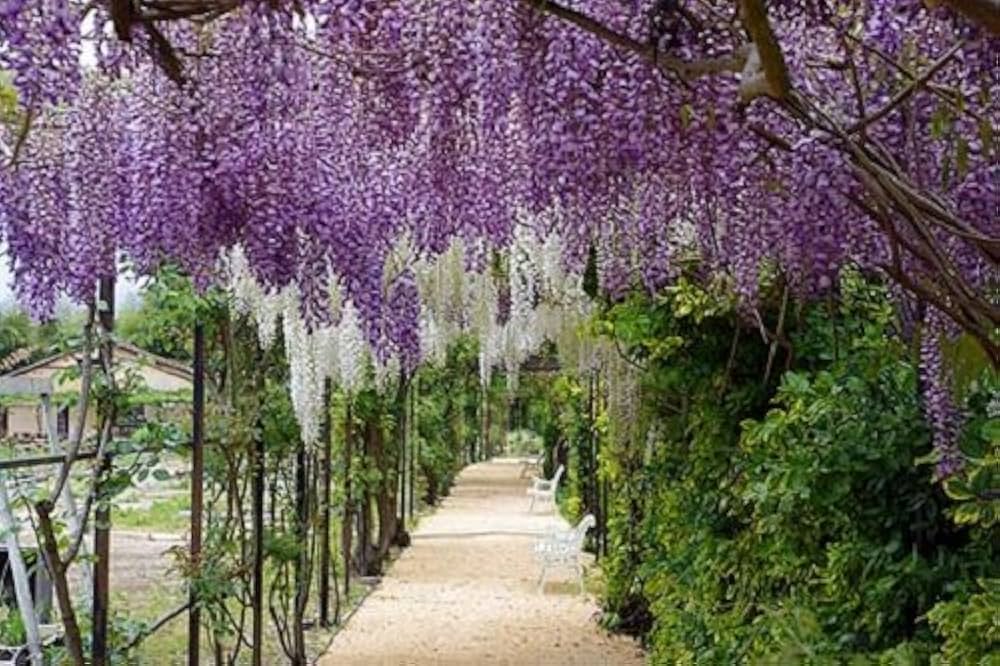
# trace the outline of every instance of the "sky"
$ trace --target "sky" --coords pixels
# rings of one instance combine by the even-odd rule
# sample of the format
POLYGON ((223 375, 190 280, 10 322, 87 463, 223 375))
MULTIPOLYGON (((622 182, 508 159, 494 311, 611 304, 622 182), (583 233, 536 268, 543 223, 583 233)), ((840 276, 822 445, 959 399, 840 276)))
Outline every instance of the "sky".
MULTIPOLYGON (((13 277, 10 267, 10 262, 5 250, 0 247, 0 312, 6 312, 18 307, 15 296, 13 282, 13 277)), ((140 297, 141 287, 135 280, 127 277, 121 277, 116 286, 116 310, 126 310, 131 309, 137 305, 140 297)), ((57 310, 73 307, 69 300, 61 302, 57 310)))

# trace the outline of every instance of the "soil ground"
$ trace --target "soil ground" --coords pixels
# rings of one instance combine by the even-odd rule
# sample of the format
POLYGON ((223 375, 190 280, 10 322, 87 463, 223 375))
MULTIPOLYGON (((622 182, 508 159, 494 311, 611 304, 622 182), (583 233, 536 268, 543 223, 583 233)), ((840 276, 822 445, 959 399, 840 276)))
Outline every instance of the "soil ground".
POLYGON ((574 571, 554 571, 542 592, 536 587, 540 569, 533 555, 534 541, 556 521, 567 525, 548 509, 529 514, 521 463, 509 459, 471 465, 462 472, 451 494, 433 514, 422 521, 413 535, 413 545, 404 551, 381 582, 335 638, 319 666, 370 666, 429 665, 451 666, 481 664, 624 666, 643 663, 643 654, 632 640, 607 633, 596 624, 598 609, 592 597, 580 594, 574 571))

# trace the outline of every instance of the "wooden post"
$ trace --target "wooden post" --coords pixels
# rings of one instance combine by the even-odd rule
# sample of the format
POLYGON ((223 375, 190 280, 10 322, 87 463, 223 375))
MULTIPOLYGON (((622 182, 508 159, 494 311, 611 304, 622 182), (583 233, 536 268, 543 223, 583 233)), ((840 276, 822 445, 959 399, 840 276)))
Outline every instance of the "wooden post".
MULTIPOLYGON (((101 467, 98 486, 96 490, 98 497, 94 517, 94 551, 95 559, 93 575, 92 656, 92 666, 105 666, 108 662, 108 648, 107 635, 109 614, 110 566, 109 567, 111 509, 109 501, 103 495, 103 486, 111 471, 111 455, 105 454, 102 460, 96 461, 101 467)), ((103 336, 110 336, 114 329, 115 278, 101 278, 99 285, 99 321, 103 336)), ((112 353, 110 350, 105 360, 109 365, 112 361, 112 353)), ((107 373, 113 373, 113 367, 106 368, 107 373)), ((112 433, 115 425, 112 421, 111 429, 112 433)))
POLYGON ((40 639, 37 614, 31 590, 29 577, 18 541, 16 525, 10 504, 6 486, 6 475, 0 474, 0 529, 3 533, 7 554, 7 559, 13 581, 16 600, 24 628, 32 666, 43 666, 43 656, 40 639))
MULTIPOLYGON (((190 519, 190 554, 193 576, 200 576, 202 541, 204 463, 203 453, 204 443, 205 377, 205 349, 204 326, 199 320, 194 327, 193 391, 192 416, 191 514, 190 519)), ((188 657, 188 666, 198 666, 200 661, 200 609, 193 584, 189 590, 188 657)))
POLYGON ((319 596, 320 612, 320 625, 326 627, 330 625, 329 610, 331 556, 330 547, 331 512, 331 488, 332 446, 331 407, 332 381, 329 377, 324 380, 324 415, 322 425, 322 439, 323 451, 320 465, 321 485, 320 503, 321 511, 321 522, 319 538, 320 558, 319 596))

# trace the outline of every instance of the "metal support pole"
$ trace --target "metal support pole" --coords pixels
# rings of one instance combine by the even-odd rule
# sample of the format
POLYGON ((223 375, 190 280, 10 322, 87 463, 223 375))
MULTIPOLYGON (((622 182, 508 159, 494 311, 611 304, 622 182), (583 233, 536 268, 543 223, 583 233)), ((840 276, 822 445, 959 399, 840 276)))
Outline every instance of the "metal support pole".
POLYGON ((332 381, 329 377, 324 380, 324 412, 322 432, 323 451, 320 465, 321 483, 321 524, 319 537, 320 561, 319 595, 320 613, 320 624, 325 627, 330 626, 329 609, 331 557, 330 546, 331 512, 331 503, 332 432, 330 411, 331 407, 332 381))
POLYGON ((406 458, 408 421, 407 416, 407 392, 408 388, 405 383, 409 380, 402 373, 399 380, 404 383, 403 389, 398 395, 397 413, 399 418, 397 448, 399 459, 398 471, 399 513, 399 532, 403 534, 406 530, 406 496, 407 484, 406 480, 407 462, 406 458))
MULTIPOLYGON (((264 548, 264 504, 265 482, 265 443, 259 421, 255 430, 254 443, 252 490, 253 553, 252 576, 252 651, 251 662, 252 666, 263 666, 262 656, 263 650, 263 620, 264 582, 263 570, 264 548)), ((257 395, 262 397, 264 392, 263 371, 263 351, 258 347, 257 367, 254 372, 254 382, 257 395)), ((258 422, 261 417, 258 410, 258 422)))
MULTIPOLYGON (((419 436, 419 432, 415 429, 416 441, 416 454, 415 458, 418 464, 419 464, 420 459, 422 451, 422 440, 419 436)), ((415 411, 415 405, 414 407, 414 426, 416 429, 417 425, 415 411)))
POLYGON ((481 411, 481 442, 479 454, 479 460, 488 460, 490 447, 489 440, 490 418, 490 410, 488 392, 488 385, 485 383, 481 383, 481 400, 482 404, 481 411))
POLYGON ((13 580, 16 600, 24 628, 32 666, 43 666, 43 655, 41 647, 37 614, 30 587, 30 580, 17 537, 17 528, 10 504, 6 486, 7 480, 6 475, 0 475, 0 529, 3 533, 8 562, 13 580))
MULTIPOLYGON (((92 666, 105 666, 108 662, 108 644, 107 637, 109 614, 110 567, 109 563, 111 540, 111 508, 108 499, 103 496, 103 484, 111 473, 111 457, 105 453, 104 459, 97 462, 103 467, 99 473, 98 497, 94 518, 94 551, 95 559, 93 577, 92 656, 92 666)), ((115 278, 101 278, 99 285, 99 320, 103 335, 108 336, 114 331, 115 278)), ((112 373, 114 367, 108 367, 105 371, 112 373)), ((108 364, 112 360, 109 353, 108 364)), ((110 425, 113 432, 114 423, 110 425)))
POLYGON ((596 516, 597 529, 595 531, 595 559, 600 560, 600 549, 599 545, 601 520, 600 501, 600 491, 598 483, 598 448, 596 426, 595 394, 596 388, 595 371, 591 371, 588 376, 588 425, 590 456, 590 471, 588 507, 596 516))
MULTIPOLYGON (((194 327, 192 430, 190 556, 195 577, 200 574, 202 543, 204 463, 203 451, 204 445, 205 371, 205 350, 204 325, 198 321, 194 327)), ((193 584, 189 590, 188 657, 188 666, 198 666, 200 659, 200 609, 193 584)))
POLYGON ((415 375, 411 382, 409 397, 409 407, 410 413, 409 424, 410 428, 409 449, 409 512, 412 524, 415 508, 415 470, 416 466, 415 455, 415 447, 417 436, 415 406, 415 398, 417 387, 417 380, 415 375))
MULTIPOLYGON (((607 555, 606 543, 607 539, 607 495, 608 481, 607 476, 598 474, 596 490, 597 494, 597 505, 598 509, 596 531, 596 553, 598 557, 607 555)), ((601 384, 600 370, 596 369, 594 373, 594 415, 595 425, 601 414, 603 398, 601 384)), ((602 442, 599 432, 595 429, 594 435, 595 443, 595 462, 599 473, 602 454, 602 442)))
POLYGON ((350 602, 350 585, 352 538, 354 527, 354 500, 352 492, 352 466, 354 434, 353 429, 352 405, 349 397, 345 411, 344 436, 344 459, 343 463, 344 473, 345 500, 344 515, 342 525, 342 545, 344 565, 344 596, 348 603, 350 602))

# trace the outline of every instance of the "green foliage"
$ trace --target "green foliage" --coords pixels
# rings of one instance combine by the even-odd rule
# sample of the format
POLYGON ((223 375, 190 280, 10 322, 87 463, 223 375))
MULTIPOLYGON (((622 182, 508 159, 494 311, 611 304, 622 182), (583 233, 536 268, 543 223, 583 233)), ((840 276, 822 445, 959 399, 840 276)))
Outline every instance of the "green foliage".
MULTIPOLYGON (((966 405, 969 417, 961 444, 966 463, 964 469, 945 483, 944 487, 949 497, 955 502, 948 512, 956 523, 968 527, 981 543, 1000 544, 1000 420, 996 412, 1000 386, 995 374, 985 371, 971 389, 966 405)), ((951 598, 936 605, 926 616, 930 624, 943 639, 939 663, 943 665, 997 666, 1000 662, 1000 565, 995 562, 976 582, 964 578, 953 583, 951 598)))
POLYGON ((1000 663, 1000 578, 977 580, 977 588, 961 590, 952 600, 937 604, 928 614, 928 620, 935 630, 944 640, 941 650, 940 664, 995 666, 1000 663))
POLYGON ((181 532, 190 526, 190 518, 189 514, 190 502, 187 496, 178 495, 170 498, 155 500, 147 507, 134 507, 116 508, 114 515, 114 525, 116 529, 140 529, 144 531, 181 532))
POLYGON ((464 462, 475 459, 479 433, 479 414, 481 395, 479 380, 477 347, 472 339, 464 338, 457 341, 449 350, 444 363, 440 366, 423 366, 416 376, 416 414, 418 459, 417 463, 421 477, 425 502, 432 504, 448 492, 455 476, 464 462))
POLYGON ((851 361, 811 375, 788 373, 774 400, 775 407, 760 421, 747 423, 742 444, 747 465, 745 479, 738 484, 740 498, 749 512, 749 523, 740 538, 755 561, 753 577, 748 576, 756 612, 763 613, 756 626, 754 642, 768 650, 789 609, 808 608, 820 630, 810 646, 812 652, 832 656, 848 652, 867 652, 885 649, 918 630, 916 622, 958 570, 958 559, 966 555, 953 547, 958 538, 943 519, 944 498, 929 481, 926 469, 913 464, 930 446, 917 401, 915 368, 892 353, 866 355, 852 348, 851 361), (767 612, 772 603, 778 612, 767 612))
POLYGON ((6 605, 0 604, 0 643, 10 646, 16 646, 23 645, 26 640, 26 631, 20 613, 17 609, 6 605))
POLYGON ((28 316, 21 311, 15 310, 0 315, 0 359, 5 358, 14 351, 28 346, 32 340, 32 325, 28 316))
POLYGON ((964 525, 976 525, 988 530, 1000 527, 1000 415, 991 412, 990 401, 998 400, 1000 393, 1000 383, 988 371, 983 373, 982 382, 972 392, 967 401, 967 412, 970 416, 961 443, 961 449, 966 459, 966 465, 960 473, 947 480, 944 487, 949 497, 957 503, 952 510, 952 515, 956 523, 964 525))
POLYGON ((18 117, 18 100, 16 90, 10 81, 10 77, 6 72, 0 71, 0 123, 9 125, 14 123, 18 117))
MULTIPOLYGON (((601 475, 610 482, 610 553, 602 562, 606 579, 605 622, 611 627, 645 636, 653 663, 926 664, 939 652, 942 664, 985 664, 996 649, 998 559, 996 421, 985 416, 995 386, 984 379, 968 398, 970 418, 962 446, 969 463, 962 475, 942 486, 931 479, 930 438, 921 410, 916 366, 910 349, 893 334, 899 325, 883 288, 848 274, 836 305, 791 306, 785 319, 783 344, 773 351, 759 340, 755 315, 748 326, 720 285, 700 286, 684 279, 655 298, 636 296, 610 307, 595 324, 639 370, 640 394, 637 417, 597 419, 602 439, 601 475)), ((563 410, 560 437, 578 438, 580 382, 568 377, 556 384, 553 402, 563 410)), ((777 330, 781 299, 765 288, 758 316, 769 331, 777 330)), ((582 492, 570 485, 569 508, 582 492)))
POLYGON ((28 352, 23 362, 31 362, 79 346, 79 342, 82 320, 80 313, 76 312, 42 323, 34 323, 27 314, 17 309, 13 309, 0 314, 0 359, 6 358, 9 354, 22 349, 28 352))
POLYGON ((208 327, 206 335, 210 337, 217 334, 224 320, 219 316, 226 306, 224 295, 217 289, 199 293, 188 278, 173 266, 163 266, 144 286, 142 304, 138 310, 119 313, 116 329, 121 337, 144 349, 162 356, 188 361, 193 358, 193 331, 195 323, 200 321, 208 327))

